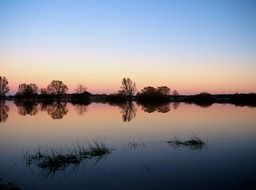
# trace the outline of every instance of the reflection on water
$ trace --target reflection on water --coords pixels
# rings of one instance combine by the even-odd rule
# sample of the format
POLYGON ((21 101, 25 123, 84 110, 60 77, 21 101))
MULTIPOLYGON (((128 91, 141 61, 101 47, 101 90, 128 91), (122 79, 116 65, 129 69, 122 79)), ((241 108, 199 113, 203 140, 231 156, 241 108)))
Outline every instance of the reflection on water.
POLYGON ((173 102, 172 105, 173 109, 176 110, 177 110, 180 104, 180 102, 173 102))
POLYGON ((47 111, 47 112, 51 117, 53 119, 61 119, 68 113, 67 104, 68 103, 64 102, 54 101, 56 102, 48 103, 41 103, 41 111, 47 111))
MULTIPOLYGON (((170 103, 157 103, 155 104, 141 104, 142 108, 145 112, 151 113, 154 112, 166 113, 170 111, 171 107, 170 108, 170 103)), ((176 110, 178 107, 177 105, 176 110)))
POLYGON ((3 122, 5 122, 7 120, 8 116, 9 108, 5 103, 5 101, 0 101, 0 123, 3 122))
MULTIPOLYGON (((67 102, 57 101, 49 102, 40 102, 40 110, 45 111, 50 115, 52 119, 61 119, 68 114, 69 109, 67 107, 67 102)), ((181 102, 174 102, 172 103, 161 103, 147 104, 149 103, 143 104, 141 103, 139 104, 144 112, 150 113, 157 112, 162 113, 166 113, 170 111, 172 106, 173 110, 177 110, 181 102)), ((136 103, 127 101, 128 102, 114 103, 108 103, 112 106, 116 106, 121 109, 120 113, 122 114, 122 120, 125 122, 129 122, 136 117, 137 107, 136 103)), ((23 116, 28 115, 36 115, 38 112, 38 106, 39 104, 35 101, 25 100, 16 100, 15 103, 18 109, 18 113, 23 116)), ((1 100, 0 107, 1 114, 0 116, 1 122, 5 122, 8 117, 8 113, 9 109, 5 102, 1 100)), ((83 115, 87 110, 89 103, 72 103, 78 115, 83 115)), ((201 107, 206 108, 212 105, 200 104, 194 104, 201 107)))
POLYGON ((75 109, 78 115, 83 115, 87 110, 87 105, 79 104, 75 104, 74 107, 75 105, 75 109))
POLYGON ((119 107, 122 110, 120 111, 122 114, 122 118, 124 122, 129 122, 136 117, 136 114, 137 110, 133 102, 127 101, 128 102, 114 103, 110 103, 110 105, 119 107))
POLYGON ((16 100, 15 103, 19 111, 18 111, 20 115, 24 116, 27 115, 36 115, 38 111, 37 107, 37 103, 35 101, 25 100, 26 101, 20 100, 16 100))
MULTIPOLYGON (((62 102, 45 103, 11 102, 0 102, 0 124, 6 127, 0 127, 0 177, 3 181, 10 182, 23 189, 128 189, 255 189, 256 173, 255 158, 256 140, 256 109, 248 107, 237 107, 233 105, 214 104, 209 107, 205 108, 192 104, 177 103, 150 105, 138 105, 134 102, 121 104, 107 104, 93 103, 89 105, 85 104, 73 104, 62 102), (53 156, 54 160, 63 159, 63 154, 70 159, 55 170, 40 167, 36 164, 27 165, 23 155, 27 152, 33 153, 40 149, 49 151, 59 150, 57 158, 53 156), (114 150, 106 157, 97 157, 90 159, 86 159, 76 164, 71 149, 80 145, 87 145, 95 140, 104 143, 114 150), (204 141, 205 145, 190 140, 195 135, 204 141), (69 160, 73 164, 68 164, 69 160)), ((51 169, 57 166, 53 163, 51 169)), ((43 155, 37 154, 38 158, 43 155)))

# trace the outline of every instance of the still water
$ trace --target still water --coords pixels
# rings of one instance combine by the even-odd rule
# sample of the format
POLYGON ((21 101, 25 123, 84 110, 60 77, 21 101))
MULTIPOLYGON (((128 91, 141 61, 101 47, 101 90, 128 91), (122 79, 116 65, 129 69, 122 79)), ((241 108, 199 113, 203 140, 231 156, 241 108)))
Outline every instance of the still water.
POLYGON ((2 102, 0 108, 0 175, 1 181, 11 182, 22 189, 36 189, 40 190, 51 189, 256 189, 256 108, 248 107, 238 107, 228 104, 214 104, 208 107, 201 107, 196 105, 180 103, 165 105, 156 107, 152 106, 144 107, 134 104, 114 105, 93 103, 89 105, 74 105, 66 103, 47 105, 21 105, 10 102, 2 102), (63 149, 80 144, 86 145, 94 141, 103 142, 114 151, 103 157, 85 160, 77 165, 70 165, 58 171, 48 172, 35 165, 28 165, 25 158, 26 153, 41 149, 63 149), (186 146, 174 146, 166 142, 174 138, 187 139, 196 135, 207 144, 197 150, 186 146))

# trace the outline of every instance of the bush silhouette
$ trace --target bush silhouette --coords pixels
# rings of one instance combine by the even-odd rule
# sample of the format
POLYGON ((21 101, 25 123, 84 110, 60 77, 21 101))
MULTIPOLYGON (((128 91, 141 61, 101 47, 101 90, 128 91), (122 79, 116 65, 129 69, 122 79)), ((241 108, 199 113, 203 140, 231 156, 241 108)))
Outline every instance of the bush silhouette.
POLYGON ((144 87, 137 95, 138 101, 141 102, 147 103, 160 102, 166 102, 170 101, 170 89, 168 87, 164 86, 156 88, 155 88, 151 86, 147 86, 149 87, 144 87))

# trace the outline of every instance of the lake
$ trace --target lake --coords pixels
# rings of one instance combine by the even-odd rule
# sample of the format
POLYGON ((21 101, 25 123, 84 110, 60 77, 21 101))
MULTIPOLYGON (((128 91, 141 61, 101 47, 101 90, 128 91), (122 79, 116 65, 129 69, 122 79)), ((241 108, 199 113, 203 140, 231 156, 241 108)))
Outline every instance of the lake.
POLYGON ((36 189, 40 190, 51 189, 158 189, 256 189, 256 108, 250 107, 240 107, 229 104, 216 104, 206 107, 202 107, 193 104, 175 103, 158 106, 142 106, 135 103, 128 103, 120 105, 112 104, 92 103, 88 105, 73 105, 69 103, 56 103, 48 105, 37 104, 31 105, 21 105, 9 101, 0 103, 0 179, 5 183, 10 182, 21 189, 36 189), (68 164, 63 167, 52 170, 40 167, 35 163, 27 163, 26 155, 36 153, 38 149, 45 151, 58 150, 62 151, 69 150, 78 145, 85 146, 94 142, 102 142, 111 149, 111 153, 103 156, 98 156, 84 160, 78 164, 68 164), (166 143, 174 139, 185 140, 195 137, 199 138, 206 143, 202 146, 190 146, 166 143))

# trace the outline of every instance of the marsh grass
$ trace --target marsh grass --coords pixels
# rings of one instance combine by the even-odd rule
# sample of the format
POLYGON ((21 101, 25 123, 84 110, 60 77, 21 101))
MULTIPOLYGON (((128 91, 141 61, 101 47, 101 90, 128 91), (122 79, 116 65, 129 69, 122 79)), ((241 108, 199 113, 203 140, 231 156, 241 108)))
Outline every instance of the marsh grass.
POLYGON ((173 140, 167 141, 167 143, 176 147, 180 147, 181 146, 185 147, 189 147, 194 150, 198 149, 202 149, 206 144, 206 142, 205 142, 198 137, 196 136, 191 137, 190 139, 186 140, 182 140, 177 137, 176 136, 173 140))
POLYGON ((97 157, 102 157, 110 153, 111 153, 112 149, 108 148, 104 143, 95 141, 91 143, 86 147, 82 145, 78 145, 71 147, 73 148, 59 149, 47 149, 43 152, 40 148, 33 153, 26 153, 25 156, 26 163, 30 166, 32 164, 36 165, 37 166, 42 169, 47 171, 47 173, 50 173, 65 169, 66 167, 71 165, 75 166, 80 164, 83 160, 87 159, 91 159, 97 157))

